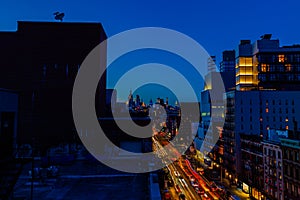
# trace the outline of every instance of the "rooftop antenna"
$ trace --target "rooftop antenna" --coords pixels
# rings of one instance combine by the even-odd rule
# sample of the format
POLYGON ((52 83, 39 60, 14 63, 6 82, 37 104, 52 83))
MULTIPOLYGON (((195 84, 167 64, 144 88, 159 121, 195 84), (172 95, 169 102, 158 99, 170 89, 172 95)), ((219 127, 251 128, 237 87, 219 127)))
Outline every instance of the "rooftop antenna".
POLYGON ((62 22, 65 15, 64 13, 56 12, 52 15, 55 15, 55 20, 60 20, 62 22))

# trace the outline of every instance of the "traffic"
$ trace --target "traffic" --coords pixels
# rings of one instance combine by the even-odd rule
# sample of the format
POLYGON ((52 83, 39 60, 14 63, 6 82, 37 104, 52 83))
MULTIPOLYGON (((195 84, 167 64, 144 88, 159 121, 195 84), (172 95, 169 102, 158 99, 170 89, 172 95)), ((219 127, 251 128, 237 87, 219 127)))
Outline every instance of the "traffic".
POLYGON ((165 184, 163 199, 179 199, 194 200, 198 199, 203 200, 221 200, 226 199, 226 192, 224 188, 215 184, 214 182, 210 182, 201 174, 203 174, 201 169, 199 174, 192 166, 189 160, 184 156, 179 155, 175 147, 170 143, 165 140, 158 137, 153 137, 153 147, 158 157, 162 159, 162 162, 171 163, 165 167, 165 171, 169 178, 165 181, 169 184, 165 184), (162 147, 166 145, 169 144, 167 149, 162 147))

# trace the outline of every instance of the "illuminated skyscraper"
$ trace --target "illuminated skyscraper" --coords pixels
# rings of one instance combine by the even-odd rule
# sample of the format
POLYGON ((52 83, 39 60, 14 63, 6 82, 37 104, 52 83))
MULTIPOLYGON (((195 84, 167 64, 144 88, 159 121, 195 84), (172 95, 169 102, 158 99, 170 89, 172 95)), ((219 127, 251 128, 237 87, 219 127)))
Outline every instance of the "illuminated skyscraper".
POLYGON ((254 68, 253 63, 252 52, 252 48, 251 41, 249 40, 241 40, 237 50, 236 65, 236 89, 239 90, 251 90, 256 88, 258 83, 257 78, 257 70, 254 68))

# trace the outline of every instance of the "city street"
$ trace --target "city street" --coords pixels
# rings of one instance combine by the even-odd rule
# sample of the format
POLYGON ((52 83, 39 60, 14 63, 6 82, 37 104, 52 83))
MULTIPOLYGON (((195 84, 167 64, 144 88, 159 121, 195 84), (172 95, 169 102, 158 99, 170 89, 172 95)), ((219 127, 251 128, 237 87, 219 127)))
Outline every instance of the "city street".
MULTIPOLYGON (((177 199, 182 194, 188 199, 224 199, 217 190, 212 191, 210 187, 210 183, 203 177, 196 172, 190 165, 189 161, 181 158, 180 159, 170 164, 167 168, 171 178, 172 182, 174 183, 171 191, 171 195, 173 199, 177 199)), ((153 138, 154 148, 160 157, 166 159, 172 159, 168 155, 166 151, 162 146, 159 141, 153 138)), ((176 151, 176 148, 171 146, 173 148, 172 152, 176 151)), ((164 188, 167 189, 171 188, 164 188)))

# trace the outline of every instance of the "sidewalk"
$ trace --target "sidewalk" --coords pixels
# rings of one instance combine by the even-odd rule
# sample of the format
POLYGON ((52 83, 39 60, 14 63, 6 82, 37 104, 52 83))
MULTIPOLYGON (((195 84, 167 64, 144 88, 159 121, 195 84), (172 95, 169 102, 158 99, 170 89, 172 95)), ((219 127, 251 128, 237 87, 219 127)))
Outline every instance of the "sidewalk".
MULTIPOLYGON (((226 188, 226 190, 230 192, 230 193, 235 195, 239 197, 242 200, 250 200, 249 194, 244 193, 243 191, 235 186, 231 185, 230 184, 229 180, 225 178, 222 178, 222 183, 226 188)), ((198 159, 197 158, 198 163, 204 168, 205 168, 204 164, 198 159)), ((205 175, 204 176, 207 178, 205 175)))
POLYGON ((222 184, 224 184, 224 185, 227 189, 228 191, 237 196, 242 200, 250 200, 249 194, 244 193, 243 191, 235 186, 232 185, 231 187, 229 180, 225 178, 222 178, 222 184))

